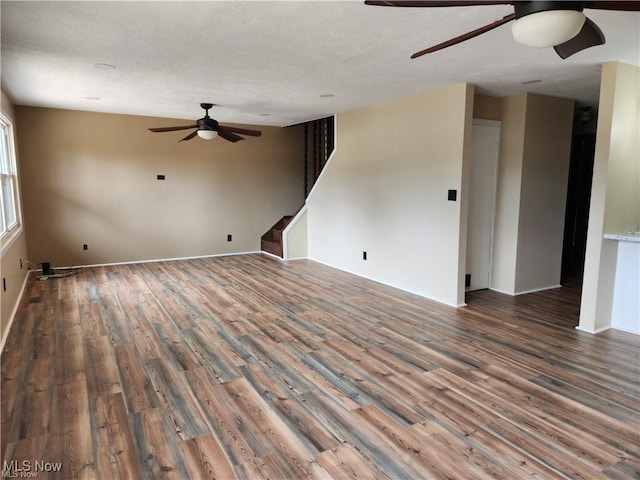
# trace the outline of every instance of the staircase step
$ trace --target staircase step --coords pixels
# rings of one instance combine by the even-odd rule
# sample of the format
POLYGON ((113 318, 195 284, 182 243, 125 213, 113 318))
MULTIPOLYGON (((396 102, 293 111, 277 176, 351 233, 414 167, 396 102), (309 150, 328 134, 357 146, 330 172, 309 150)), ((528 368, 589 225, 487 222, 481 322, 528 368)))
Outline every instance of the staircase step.
POLYGON ((282 243, 270 241, 263 239, 261 241, 261 250, 272 254, 283 258, 283 252, 282 243))
POLYGON ((292 214, 283 217, 268 231, 261 237, 261 250, 283 258, 282 233, 293 218, 292 214))
POLYGON ((285 216, 276 223, 272 228, 276 230, 280 230, 281 231, 285 229, 286 227, 291 221, 293 217, 291 216, 285 216))
POLYGON ((278 238, 273 229, 271 229, 262 236, 261 239, 269 242, 280 243, 282 238, 280 233, 280 237, 278 238))

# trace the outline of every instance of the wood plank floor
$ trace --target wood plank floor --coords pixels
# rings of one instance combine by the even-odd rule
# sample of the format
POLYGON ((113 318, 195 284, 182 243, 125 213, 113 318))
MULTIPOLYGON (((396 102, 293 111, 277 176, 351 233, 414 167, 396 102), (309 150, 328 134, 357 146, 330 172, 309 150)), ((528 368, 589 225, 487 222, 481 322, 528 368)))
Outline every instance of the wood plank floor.
POLYGON ((305 260, 286 263, 257 254, 182 261, 89 268, 70 278, 30 282, 2 355, 1 431, 4 477, 38 469, 38 478, 312 479, 539 478, 640 478, 640 348, 638 336, 612 331, 595 336, 576 331, 579 289, 567 287, 514 298, 488 291, 469 294, 467 308, 454 309, 305 260))

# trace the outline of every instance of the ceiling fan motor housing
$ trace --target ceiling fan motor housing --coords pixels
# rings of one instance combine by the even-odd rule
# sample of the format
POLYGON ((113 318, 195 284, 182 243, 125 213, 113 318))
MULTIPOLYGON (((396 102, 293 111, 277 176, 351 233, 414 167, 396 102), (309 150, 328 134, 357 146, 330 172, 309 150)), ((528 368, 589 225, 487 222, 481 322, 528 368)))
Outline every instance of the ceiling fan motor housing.
POLYGON ((202 118, 197 120, 196 122, 198 126, 198 130, 209 130, 218 131, 218 122, 214 119, 210 118, 208 115, 204 115, 206 116, 202 118))
POLYGON ((566 1, 529 1, 527 2, 513 2, 515 13, 515 18, 518 19, 528 15, 545 11, 560 10, 570 10, 582 12, 583 8, 582 2, 566 1))

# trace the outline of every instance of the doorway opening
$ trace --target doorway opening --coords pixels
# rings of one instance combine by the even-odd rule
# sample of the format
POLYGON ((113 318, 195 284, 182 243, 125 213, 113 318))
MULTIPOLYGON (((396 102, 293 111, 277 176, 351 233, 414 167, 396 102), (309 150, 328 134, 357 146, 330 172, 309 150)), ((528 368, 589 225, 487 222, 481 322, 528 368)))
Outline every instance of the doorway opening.
POLYGON ((576 104, 567 194, 561 273, 561 284, 581 287, 583 277, 592 182, 594 164, 596 137, 597 112, 595 108, 576 104))

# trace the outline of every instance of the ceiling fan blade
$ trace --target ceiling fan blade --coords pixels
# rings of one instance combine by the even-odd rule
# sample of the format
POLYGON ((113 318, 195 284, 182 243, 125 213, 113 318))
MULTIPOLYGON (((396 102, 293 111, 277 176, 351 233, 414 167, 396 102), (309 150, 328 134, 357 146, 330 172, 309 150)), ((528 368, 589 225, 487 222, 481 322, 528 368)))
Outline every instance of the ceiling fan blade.
POLYGON ((435 1, 410 1, 405 0, 395 1, 392 0, 388 1, 364 0, 366 5, 375 6, 400 7, 442 7, 465 6, 499 5, 506 4, 513 4, 513 1, 495 0, 483 0, 435 1))
POLYGON ((578 52, 596 45, 601 45, 605 43, 605 38, 599 27, 592 21, 588 18, 586 18, 583 27, 577 35, 566 42, 559 45, 554 46, 554 50, 563 60, 578 52))
POLYGON ((640 11, 640 1, 586 1, 582 3, 584 8, 593 9, 611 10, 628 11, 640 11))
POLYGON ((424 55, 430 53, 458 44, 492 30, 515 19, 515 14, 510 14, 497 21, 474 30, 426 49, 415 53, 411 55, 411 59, 414 59, 424 55))
POLYGON ((244 135, 257 137, 261 137, 261 131, 242 128, 238 127, 230 126, 223 126, 219 125, 218 130, 219 132, 223 130, 229 132, 244 135))
POLYGON ((226 128, 222 127, 223 128, 219 128, 218 133, 220 137, 224 139, 234 143, 244 139, 244 138, 230 131, 226 130, 226 128))
POLYGON ((173 131, 184 130, 194 128, 198 128, 198 125, 189 125, 189 126, 167 127, 149 128, 150 131, 155 132, 164 132, 173 131))
POLYGON ((187 141, 195 137, 196 136, 198 131, 196 129, 195 131, 191 133, 178 142, 187 141))

